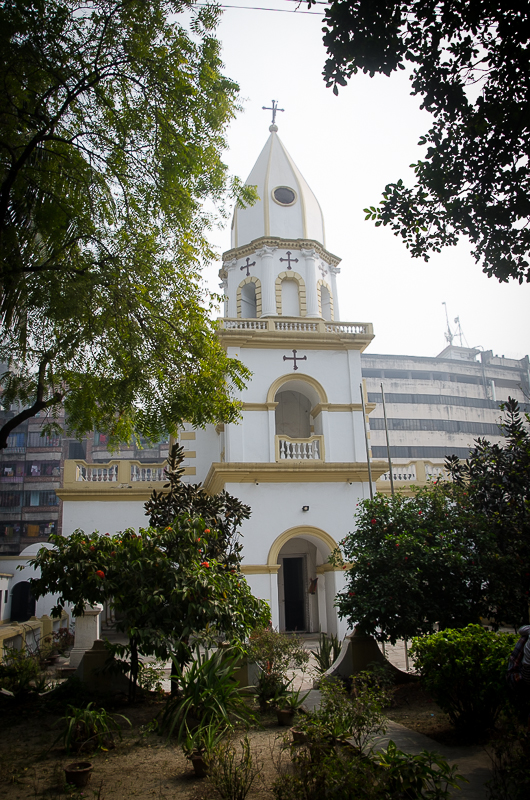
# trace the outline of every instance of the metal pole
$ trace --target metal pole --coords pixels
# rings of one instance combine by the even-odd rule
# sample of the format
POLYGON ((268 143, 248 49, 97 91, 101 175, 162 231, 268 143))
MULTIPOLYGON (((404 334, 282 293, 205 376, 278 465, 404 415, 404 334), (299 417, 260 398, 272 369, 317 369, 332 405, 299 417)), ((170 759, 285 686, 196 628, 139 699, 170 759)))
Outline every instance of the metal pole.
POLYGON ((370 456, 367 432, 366 421, 366 416, 364 398, 363 387, 361 382, 360 387, 361 400, 362 406, 363 420, 363 424, 365 437, 365 441, 367 460, 368 471, 369 481, 370 499, 373 500, 373 490, 372 477, 370 456))
POLYGON ((389 466, 390 473, 391 493, 394 497, 394 488, 393 471, 390 453, 389 437, 386 411, 385 398, 383 384, 381 383, 382 402, 383 406, 385 429, 386 435, 387 451, 387 455, 389 466))

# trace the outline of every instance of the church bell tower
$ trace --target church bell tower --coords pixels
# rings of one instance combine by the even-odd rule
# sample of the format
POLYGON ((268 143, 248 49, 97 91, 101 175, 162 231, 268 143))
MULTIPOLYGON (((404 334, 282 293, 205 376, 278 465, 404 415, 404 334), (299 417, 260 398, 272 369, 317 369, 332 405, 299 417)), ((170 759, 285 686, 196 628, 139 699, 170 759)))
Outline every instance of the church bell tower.
MULTIPOLYGON (((240 395, 243 421, 196 433, 195 454, 197 476, 211 493, 225 489, 252 507, 252 517, 243 525, 243 571, 255 595, 268 600, 274 627, 289 631, 325 631, 345 634, 344 623, 338 621, 333 603, 336 592, 343 586, 343 572, 328 563, 329 555, 352 528, 356 502, 369 495, 368 470, 362 400, 360 355, 373 338, 372 324, 340 321, 337 280, 340 259, 327 250, 323 215, 319 203, 278 136, 278 128, 273 121, 267 141, 246 182, 257 187, 259 199, 252 207, 234 209, 231 232, 231 249, 224 254, 220 276, 226 300, 218 334, 229 355, 240 359, 253 374, 248 386, 240 395)), ((373 464, 373 480, 387 468, 373 464)))

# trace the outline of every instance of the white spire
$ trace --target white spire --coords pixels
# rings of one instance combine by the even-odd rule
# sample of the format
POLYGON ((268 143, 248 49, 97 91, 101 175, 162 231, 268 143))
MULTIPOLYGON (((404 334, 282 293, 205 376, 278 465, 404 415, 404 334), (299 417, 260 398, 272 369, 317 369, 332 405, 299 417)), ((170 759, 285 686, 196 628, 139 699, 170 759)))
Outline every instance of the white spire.
POLYGON ((294 163, 277 134, 278 127, 274 123, 269 127, 270 135, 246 182, 247 185, 256 185, 259 199, 252 207, 235 209, 232 223, 231 248, 237 248, 265 236, 271 236, 289 239, 315 240, 325 247, 325 236, 323 215, 317 199, 294 163))

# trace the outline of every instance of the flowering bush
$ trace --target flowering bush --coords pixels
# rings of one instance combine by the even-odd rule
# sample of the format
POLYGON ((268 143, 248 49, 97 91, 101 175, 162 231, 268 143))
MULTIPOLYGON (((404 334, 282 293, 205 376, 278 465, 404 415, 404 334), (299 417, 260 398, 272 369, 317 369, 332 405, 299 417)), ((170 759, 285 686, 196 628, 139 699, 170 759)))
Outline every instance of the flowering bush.
POLYGON ((336 599, 339 615, 369 634, 374 634, 381 640, 409 639, 414 635, 431 632, 438 627, 459 627, 478 620, 483 607, 483 574, 479 553, 488 537, 485 519, 467 510, 465 503, 458 503, 459 491, 457 487, 438 484, 414 491, 413 497, 376 495, 373 500, 360 501, 356 517, 357 529, 345 538, 332 557, 335 564, 347 562, 347 583, 336 599))

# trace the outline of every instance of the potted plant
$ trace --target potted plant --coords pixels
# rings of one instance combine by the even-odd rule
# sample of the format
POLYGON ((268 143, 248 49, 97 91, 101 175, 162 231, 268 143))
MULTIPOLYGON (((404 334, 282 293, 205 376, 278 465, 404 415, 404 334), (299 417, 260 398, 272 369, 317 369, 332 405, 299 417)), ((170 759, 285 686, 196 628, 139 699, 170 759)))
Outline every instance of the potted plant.
POLYGON ((288 726, 292 726, 295 713, 301 706, 309 694, 309 691, 302 695, 301 694, 301 687, 297 690, 286 694, 281 697, 276 707, 278 723, 279 725, 288 726))
POLYGON ((219 722, 197 727, 196 729, 190 730, 186 725, 186 736, 182 745, 182 748, 185 755, 192 764, 197 777, 202 778, 206 776, 208 771, 208 760, 210 755, 226 734, 229 727, 225 722, 219 722))
POLYGON ((74 633, 66 627, 63 627, 53 632, 52 639, 53 653, 64 657, 68 656, 75 640, 74 633))

